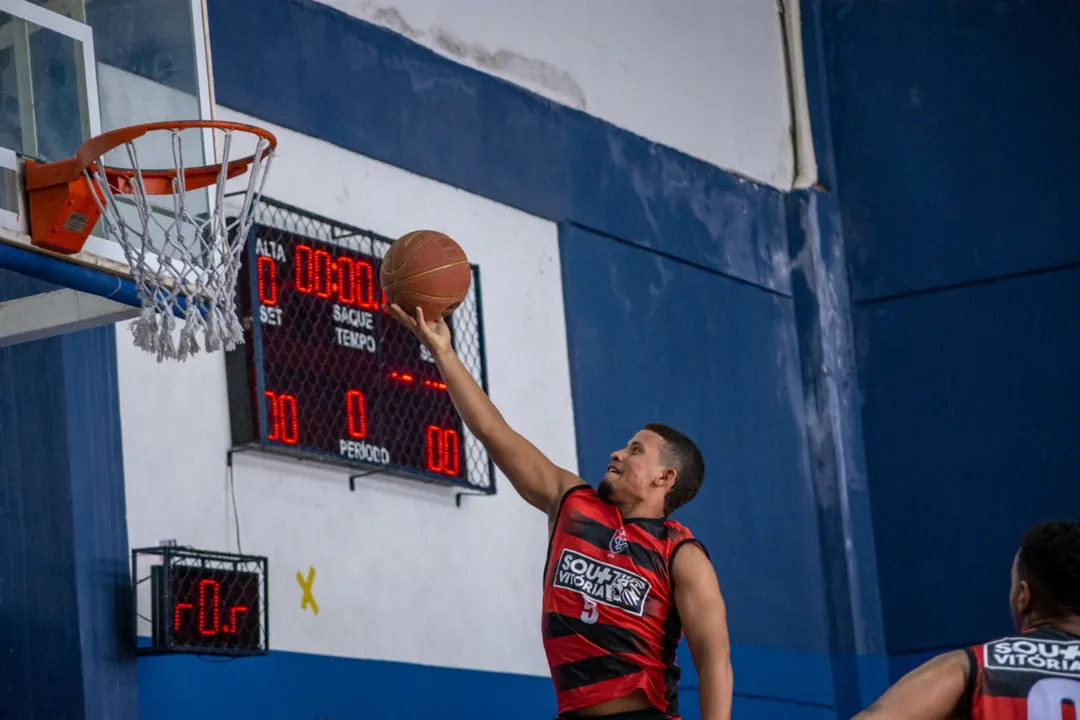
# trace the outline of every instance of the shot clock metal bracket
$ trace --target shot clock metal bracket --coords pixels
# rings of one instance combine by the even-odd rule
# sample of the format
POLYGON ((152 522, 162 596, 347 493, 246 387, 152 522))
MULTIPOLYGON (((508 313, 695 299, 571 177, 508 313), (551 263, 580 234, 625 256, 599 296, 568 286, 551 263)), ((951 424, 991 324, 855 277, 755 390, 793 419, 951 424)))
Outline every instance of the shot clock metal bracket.
POLYGON ((269 651, 269 629, 268 562, 266 557, 194 549, 167 542, 157 547, 132 550, 132 599, 136 653, 140 655, 187 654, 239 657, 267 655, 269 651), (148 642, 141 634, 147 630, 149 634, 148 642), (150 585, 148 590, 142 585, 148 581, 150 585))
MULTIPOLYGON (((225 356, 233 451, 255 450, 344 468, 354 491, 356 478, 376 473, 460 488, 463 494, 495 494, 495 466, 480 442, 468 431, 455 409, 432 358, 411 332, 389 315, 379 281, 380 262, 392 240, 264 197, 256 208, 237 287, 237 304, 245 331, 245 343, 225 356)), ((470 294, 448 319, 458 356, 480 384, 487 391, 479 268, 473 266, 470 294)))

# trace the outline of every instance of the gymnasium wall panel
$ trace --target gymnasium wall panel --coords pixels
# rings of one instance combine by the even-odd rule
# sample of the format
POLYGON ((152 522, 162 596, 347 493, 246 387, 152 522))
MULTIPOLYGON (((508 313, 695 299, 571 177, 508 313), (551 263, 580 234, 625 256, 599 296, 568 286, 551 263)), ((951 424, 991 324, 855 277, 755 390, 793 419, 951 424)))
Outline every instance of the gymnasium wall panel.
POLYGON ((261 660, 213 664, 190 657, 163 658, 139 664, 140 688, 153 688, 140 694, 140 717, 156 720, 184 720, 191 717, 288 719, 293 718, 392 718, 396 720, 427 720, 434 717, 456 720, 480 717, 549 720, 557 714, 549 678, 315 655, 278 651, 261 660), (205 688, 205 693, 195 694, 190 688, 205 688))
MULTIPOLYGON (((701 446, 707 465, 706 479, 697 498, 673 516, 687 524, 708 547, 725 593, 733 644, 777 651, 775 662, 791 653, 807 653, 802 673, 829 654, 814 496, 807 463, 801 384, 791 300, 574 226, 563 225, 560 242, 578 447, 582 476, 592 483, 602 476, 610 452, 622 447, 647 421, 664 422, 684 431, 701 446)), ((756 672, 740 673, 740 688, 764 681, 756 672)), ((769 696, 788 697, 789 689, 762 691, 769 696)))
POLYGON ((1024 529, 1040 519, 1076 515, 1080 386, 1076 379, 1080 306, 1075 288, 1080 257, 1077 165, 1080 147, 1074 124, 1080 104, 1080 6, 1073 2, 903 3, 822 1, 830 113, 849 276, 852 289, 862 417, 886 638, 893 669, 921 653, 978 641, 1010 629, 1006 600, 1009 566, 1024 529))
POLYGON ((216 98, 219 104, 554 221, 568 220, 780 292, 789 292, 786 256, 777 240, 783 212, 778 192, 735 177, 707 163, 540 96, 491 75, 467 68, 399 35, 313 1, 268 0, 252 13, 248 2, 208 0, 216 98))
POLYGON ((864 300, 1080 262, 1080 244, 1076 240, 1080 219, 1080 179, 1074 169, 1080 150, 1076 123, 1080 108, 1080 48, 1075 41, 1080 23, 1080 5, 1070 0, 942 3, 824 0, 835 155, 854 299, 864 300))
MULTIPOLYGON (((325 718, 393 718, 397 720, 467 720, 478 717, 509 718, 516 720, 551 720, 556 711, 550 680, 546 678, 279 652, 259 662, 212 663, 191 658, 161 658, 139 664, 139 686, 154 689, 140 694, 139 717, 157 720, 185 720, 193 716, 218 718, 255 717, 273 720, 300 717, 325 718), (216 692, 219 687, 233 688, 234 692, 216 692), (208 711, 208 698, 213 697, 213 711, 208 711), (206 688, 205 693, 194 693, 191 688, 206 688), (247 692, 257 686, 263 692, 247 692)), ((740 695, 734 699, 733 716, 755 720, 829 720, 836 717, 830 706, 740 695)), ((685 720, 700 720, 697 690, 683 687, 680 697, 680 713, 685 720)))
POLYGON ((397 0, 381 4, 343 0, 322 0, 329 6, 400 34, 449 59, 520 86, 557 103, 583 112, 714 165, 774 186, 789 188, 793 178, 792 144, 781 18, 777 5, 756 0, 738 0, 720 3, 698 0, 655 3, 648 0, 518 0, 512 4, 487 0, 397 0))
POLYGON ((1040 519, 1073 515, 1080 504, 1080 488, 1075 481, 1080 465, 1080 445, 1076 441, 1080 408, 1080 268, 1016 278, 857 307, 855 318, 860 344, 864 429, 879 559, 881 590, 890 655, 981 641, 986 635, 1011 631, 1007 601, 1009 569, 1023 530, 1040 519))
MULTIPOLYGON (((130 609, 117 589, 128 586, 128 569, 120 416, 116 396, 117 368, 114 329, 100 327, 0 348, 0 717, 94 718, 134 712, 136 673, 129 646, 115 631, 118 617, 126 617, 130 609)), ((0 274, 0 303, 53 291, 56 286, 4 270, 0 274)))

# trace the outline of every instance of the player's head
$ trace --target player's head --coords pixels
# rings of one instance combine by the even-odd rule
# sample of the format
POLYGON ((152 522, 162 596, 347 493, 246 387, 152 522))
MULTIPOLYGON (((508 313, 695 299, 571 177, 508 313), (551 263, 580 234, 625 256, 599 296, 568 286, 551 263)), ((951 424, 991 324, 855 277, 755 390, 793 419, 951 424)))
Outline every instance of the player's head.
POLYGON ((632 437, 627 446, 612 453, 611 462, 598 490, 604 500, 619 504, 637 504, 654 502, 666 516, 693 498, 701 486, 704 476, 704 463, 701 453, 695 444, 681 432, 660 423, 650 423, 632 437))
POLYGON ((1080 615, 1080 521, 1046 521, 1031 528, 1022 538, 1021 546, 1014 559, 1010 592, 1010 605, 1014 623, 1019 632, 1037 621, 1047 622, 1080 615))

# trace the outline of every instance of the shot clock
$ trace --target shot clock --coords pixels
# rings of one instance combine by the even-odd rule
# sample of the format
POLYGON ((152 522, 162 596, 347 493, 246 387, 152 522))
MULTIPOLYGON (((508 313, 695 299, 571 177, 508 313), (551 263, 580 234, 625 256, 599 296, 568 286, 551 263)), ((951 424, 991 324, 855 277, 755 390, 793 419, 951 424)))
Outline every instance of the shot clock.
POLYGON ((172 545, 132 550, 132 573, 137 617, 151 622, 150 646, 138 642, 140 654, 183 653, 236 656, 262 655, 268 653, 269 619, 267 598, 268 578, 266 557, 210 551, 172 545), (139 595, 138 589, 144 579, 150 579, 150 598, 145 602, 139 595))
MULTIPOLYGON (((358 472, 384 471, 493 493, 492 465, 478 443, 468 437, 432 358, 415 336, 390 315, 380 283, 380 259, 391 241, 265 200, 248 239, 238 286, 238 307, 248 326, 244 345, 228 355, 229 383, 234 445, 252 445, 281 453, 358 468, 358 472)), ((473 292, 447 321, 462 359, 483 385, 482 335, 479 324, 478 279, 474 268, 473 292)))

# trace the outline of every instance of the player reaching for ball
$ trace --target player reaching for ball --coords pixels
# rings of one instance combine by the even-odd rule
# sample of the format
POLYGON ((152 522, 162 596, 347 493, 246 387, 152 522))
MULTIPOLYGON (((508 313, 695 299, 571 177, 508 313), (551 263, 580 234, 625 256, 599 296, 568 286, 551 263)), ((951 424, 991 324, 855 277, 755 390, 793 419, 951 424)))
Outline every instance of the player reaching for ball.
POLYGON ((441 319, 426 323, 423 308, 416 307, 412 318, 395 303, 390 307, 395 317, 413 331, 434 357, 457 411, 525 501, 547 514, 550 539, 543 586, 543 640, 555 688, 560 718, 602 717, 608 720, 670 720, 678 717, 676 648, 684 631, 699 678, 701 717, 705 720, 729 720, 731 711, 733 681, 725 605, 714 570, 704 548, 682 524, 668 519, 670 513, 693 498, 703 481, 704 463, 696 446, 682 434, 661 424, 649 424, 610 456, 610 465, 597 490, 569 471, 558 467, 508 424, 453 351, 449 326, 441 319))

